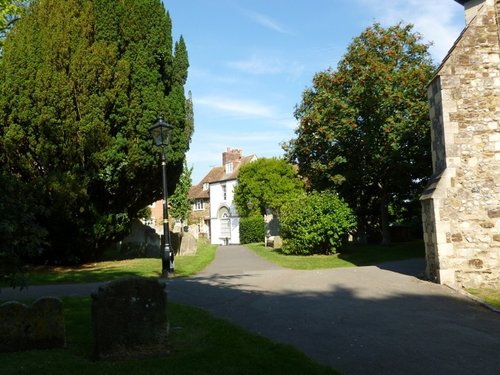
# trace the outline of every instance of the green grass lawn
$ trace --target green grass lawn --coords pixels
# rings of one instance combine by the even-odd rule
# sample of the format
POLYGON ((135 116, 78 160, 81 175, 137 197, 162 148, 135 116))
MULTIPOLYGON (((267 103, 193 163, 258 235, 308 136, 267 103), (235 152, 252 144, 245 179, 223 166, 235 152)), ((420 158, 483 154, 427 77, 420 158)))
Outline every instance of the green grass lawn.
MULTIPOLYGON (((28 285, 39 285, 61 283, 82 283, 108 281, 116 279, 125 276, 130 276, 159 277, 161 273, 161 259, 145 258, 123 260, 107 261, 86 264, 75 267, 51 267, 47 266, 30 268, 26 276, 28 285)), ((175 277, 189 276, 198 273, 211 263, 215 256, 216 246, 200 242, 196 256, 177 256, 175 259, 175 277)))
POLYGON ((500 309, 500 290, 498 289, 484 288, 480 289, 467 289, 468 292, 474 295, 490 305, 496 308, 500 309))
POLYGON ((399 243, 388 246, 366 245, 368 246, 352 245, 342 248, 342 252, 330 255, 317 255, 303 256, 285 255, 278 249, 275 250, 265 247, 262 243, 245 245, 260 256, 270 261, 283 267, 294 269, 311 269, 330 268, 349 267, 369 265, 390 261, 425 257, 425 251, 423 241, 414 241, 412 242, 399 243))
POLYGON ((65 318, 68 348, 63 350, 52 350, 5 353, 0 353, 1 371, 2 375, 21 374, 138 374, 207 374, 227 375, 240 374, 285 374, 289 375, 316 374, 338 374, 332 369, 315 363, 301 352, 289 346, 275 343, 267 339, 250 333, 221 319, 217 319, 202 310, 180 305, 169 303, 168 308, 170 327, 169 343, 172 353, 164 358, 111 362, 96 362, 91 359, 92 343, 90 308, 90 298, 65 298, 64 303, 65 318))
MULTIPOLYGON (((301 256, 285 255, 278 249, 267 248, 261 243, 244 245, 260 256, 285 268, 306 270, 317 269, 364 266, 390 261, 424 257, 425 253, 423 241, 414 241, 412 242, 399 243, 389 246, 367 245, 368 246, 352 245, 344 247, 341 252, 331 255, 321 255, 301 256)), ((148 259, 140 258, 136 259, 97 262, 74 267, 40 267, 32 268, 28 274, 28 285, 37 285, 61 283, 81 283, 107 281, 130 275, 150 277, 158 277, 161 272, 161 259, 148 259)), ((175 277, 185 277, 193 275, 203 270, 214 259, 217 245, 200 243, 196 256, 176 256, 175 261, 175 277)), ((467 290, 493 306, 500 308, 500 291, 491 289, 467 290)), ((4 284, 0 284, 0 286, 8 286, 4 284)))

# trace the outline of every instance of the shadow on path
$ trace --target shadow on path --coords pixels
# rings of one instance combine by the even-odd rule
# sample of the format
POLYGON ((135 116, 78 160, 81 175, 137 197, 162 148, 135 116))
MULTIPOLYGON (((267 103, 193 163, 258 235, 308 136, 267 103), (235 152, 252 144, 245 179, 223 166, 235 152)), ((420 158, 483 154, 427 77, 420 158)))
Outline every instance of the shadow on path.
POLYGON ((168 287, 169 301, 199 307, 252 331, 280 342, 293 345, 320 362, 331 366, 346 374, 500 374, 500 314, 493 313, 443 287, 375 267, 363 267, 356 269, 309 271, 264 271, 233 274, 217 274, 170 281, 168 287))
MULTIPOLYGON (((315 360, 333 367, 346 374, 463 374, 500 375, 500 316, 442 286, 423 281, 413 277, 424 268, 421 260, 386 263, 374 266, 352 268, 302 271, 285 269, 273 265, 240 246, 220 247, 213 264, 197 277, 167 280, 168 301, 199 307, 252 331, 279 342, 294 345, 315 360)), ((69 296, 74 295, 90 295, 100 284, 86 284, 31 287, 19 295, 8 289, 2 289, 0 299, 35 298, 41 295, 69 296)))

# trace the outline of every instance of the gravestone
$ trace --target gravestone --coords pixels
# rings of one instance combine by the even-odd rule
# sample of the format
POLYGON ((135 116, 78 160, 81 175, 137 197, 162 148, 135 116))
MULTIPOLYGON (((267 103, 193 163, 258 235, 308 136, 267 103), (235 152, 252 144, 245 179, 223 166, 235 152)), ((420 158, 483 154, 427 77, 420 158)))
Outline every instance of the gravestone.
POLYGON ((66 341, 63 308, 63 304, 60 299, 51 297, 45 297, 37 300, 30 306, 14 301, 6 302, 0 306, 0 352, 9 352, 30 350, 37 349, 47 349, 62 348, 66 346, 66 341))
POLYGON ((180 251, 179 255, 186 256, 192 256, 196 255, 197 247, 197 241, 193 235, 189 232, 185 232, 181 240, 180 251))
POLYGON ((165 284, 153 279, 138 277, 129 277, 113 281, 101 287, 92 297, 92 325, 94 340, 94 355, 96 359, 108 360, 135 359, 168 355, 168 325, 167 318, 165 284))

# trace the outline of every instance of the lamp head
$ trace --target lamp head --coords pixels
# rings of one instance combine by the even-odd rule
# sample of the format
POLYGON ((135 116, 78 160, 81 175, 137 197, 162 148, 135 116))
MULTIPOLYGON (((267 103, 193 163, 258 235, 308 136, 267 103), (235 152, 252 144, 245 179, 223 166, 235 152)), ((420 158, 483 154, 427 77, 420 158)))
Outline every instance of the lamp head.
POLYGON ((158 120, 148 129, 156 145, 160 147, 163 147, 168 145, 170 141, 170 135, 173 129, 172 125, 167 123, 163 120, 162 116, 159 116, 158 120))

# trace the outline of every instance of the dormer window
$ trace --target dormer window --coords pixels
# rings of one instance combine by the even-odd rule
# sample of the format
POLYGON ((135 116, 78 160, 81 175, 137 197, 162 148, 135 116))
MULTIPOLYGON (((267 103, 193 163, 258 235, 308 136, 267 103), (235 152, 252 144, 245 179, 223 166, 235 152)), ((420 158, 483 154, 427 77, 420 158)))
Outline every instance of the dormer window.
POLYGON ((203 191, 207 191, 209 188, 209 183, 204 183, 203 186, 203 191))
POLYGON ((234 173, 233 172, 233 163, 231 162, 225 164, 225 170, 226 174, 234 173))

